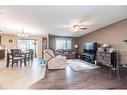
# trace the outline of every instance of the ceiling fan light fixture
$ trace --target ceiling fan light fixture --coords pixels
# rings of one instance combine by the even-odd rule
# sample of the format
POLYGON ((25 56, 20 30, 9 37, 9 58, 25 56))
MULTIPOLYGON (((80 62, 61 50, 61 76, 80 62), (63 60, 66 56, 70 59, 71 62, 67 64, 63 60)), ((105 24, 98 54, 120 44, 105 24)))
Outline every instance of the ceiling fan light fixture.
POLYGON ((80 31, 81 30, 86 30, 87 29, 85 25, 83 24, 79 25, 73 25, 73 31, 76 32, 80 31))
POLYGON ((80 30, 80 26, 78 25, 73 25, 73 31, 77 32, 78 31, 80 30))

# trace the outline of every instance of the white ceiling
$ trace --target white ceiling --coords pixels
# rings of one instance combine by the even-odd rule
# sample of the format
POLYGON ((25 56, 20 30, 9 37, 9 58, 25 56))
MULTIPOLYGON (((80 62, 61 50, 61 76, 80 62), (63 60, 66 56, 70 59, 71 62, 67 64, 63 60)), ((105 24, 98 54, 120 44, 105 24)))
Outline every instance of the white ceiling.
POLYGON ((38 35, 50 34, 54 35, 67 36, 79 37, 80 36, 96 30, 121 20, 127 18, 127 6, 0 6, 0 29, 2 32, 2 34, 16 34, 21 32, 23 27, 25 32, 25 33, 29 34, 38 35), (69 27, 75 24, 85 24, 88 29, 83 31, 77 32, 73 32, 69 27))

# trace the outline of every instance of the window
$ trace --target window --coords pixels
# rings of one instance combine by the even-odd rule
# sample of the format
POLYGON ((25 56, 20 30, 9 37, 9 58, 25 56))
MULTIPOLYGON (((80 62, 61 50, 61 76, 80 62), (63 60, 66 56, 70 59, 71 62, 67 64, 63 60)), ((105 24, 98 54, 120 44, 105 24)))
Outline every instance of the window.
POLYGON ((72 40, 70 39, 66 39, 62 38, 64 39, 60 38, 56 38, 56 49, 71 49, 72 47, 72 40))
POLYGON ((28 39, 24 40, 18 40, 18 48, 21 49, 23 50, 21 51, 26 51, 26 49, 33 49, 34 51, 34 57, 36 57, 38 52, 37 51, 37 41, 33 39, 34 40, 30 39, 26 40, 28 39))

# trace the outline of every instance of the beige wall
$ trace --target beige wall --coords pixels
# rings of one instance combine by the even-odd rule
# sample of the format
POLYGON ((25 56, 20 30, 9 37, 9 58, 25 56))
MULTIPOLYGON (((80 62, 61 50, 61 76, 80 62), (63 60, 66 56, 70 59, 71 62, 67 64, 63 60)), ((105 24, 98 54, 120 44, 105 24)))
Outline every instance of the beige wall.
MULTIPOLYGON (((9 35, 5 34, 7 35, 2 35, 1 42, 2 45, 5 45, 6 49, 9 49, 18 48, 18 40, 17 35, 9 35), (12 39, 13 41, 11 44, 9 41, 9 39, 12 39)), ((37 53, 38 57, 41 57, 42 55, 42 36, 30 36, 26 39, 36 39, 37 40, 38 54, 37 53)))
POLYGON ((95 42, 95 41, 99 43, 107 43, 109 44, 114 48, 119 51, 120 54, 121 64, 127 64, 127 43, 123 42, 123 40, 127 40, 127 19, 124 20, 119 22, 118 22, 103 28, 98 30, 85 35, 78 38, 78 43, 80 47, 80 52, 82 52, 83 48, 83 44, 87 42, 95 42))
POLYGON ((13 35, 2 35, 1 39, 1 43, 3 46, 4 44, 6 49, 10 49, 17 48, 17 36, 13 35), (14 41, 11 43, 9 41, 10 39, 14 41))

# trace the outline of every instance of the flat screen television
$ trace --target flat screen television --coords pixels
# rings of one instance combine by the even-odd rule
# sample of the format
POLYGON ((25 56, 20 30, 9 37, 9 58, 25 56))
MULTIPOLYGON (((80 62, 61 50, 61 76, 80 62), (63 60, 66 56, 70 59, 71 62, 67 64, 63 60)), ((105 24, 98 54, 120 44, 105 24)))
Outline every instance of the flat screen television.
POLYGON ((88 42, 90 43, 85 43, 84 46, 84 52, 95 53, 97 50, 97 42, 88 42))

